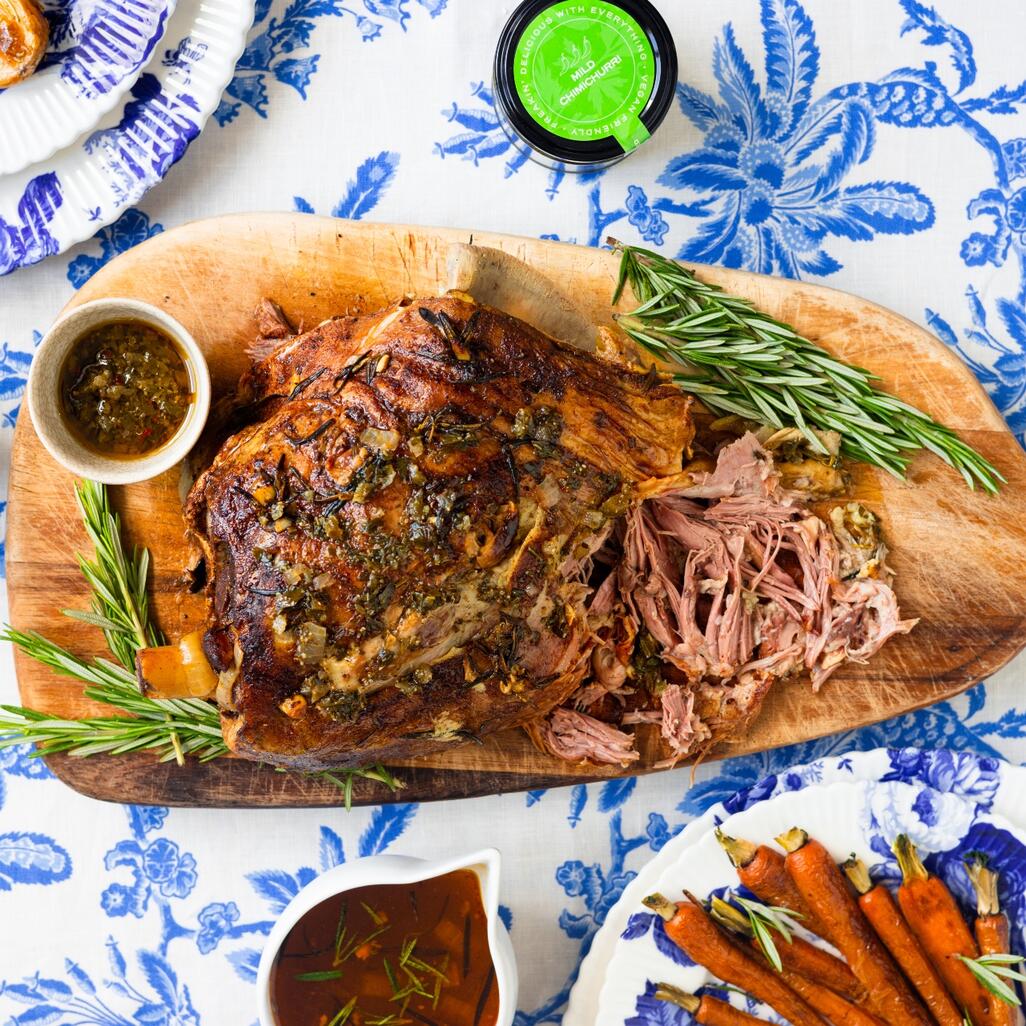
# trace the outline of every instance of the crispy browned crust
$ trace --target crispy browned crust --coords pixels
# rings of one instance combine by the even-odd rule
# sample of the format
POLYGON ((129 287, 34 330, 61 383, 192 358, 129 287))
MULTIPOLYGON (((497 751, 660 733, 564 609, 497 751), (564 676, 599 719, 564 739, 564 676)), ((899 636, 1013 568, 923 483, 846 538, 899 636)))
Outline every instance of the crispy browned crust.
POLYGON ((299 768, 358 765, 431 752, 528 721, 561 703, 579 683, 591 641, 582 614, 583 589, 575 569, 600 542, 613 518, 610 502, 634 482, 678 472, 691 441, 690 399, 675 388, 558 343, 509 316, 452 296, 412 302, 369 317, 335 319, 284 343, 245 375, 239 386, 238 401, 253 423, 228 440, 187 497, 186 519, 206 551, 210 573, 211 622, 206 650, 230 680, 233 653, 242 652, 237 677, 221 693, 225 739, 242 756, 299 768), (281 568, 297 566, 323 582, 329 650, 372 688, 357 711, 334 719, 310 699, 317 668, 299 664, 290 640, 271 627, 285 589, 281 568), (356 502, 353 484, 367 474, 366 429, 398 433, 399 446, 388 458, 396 477, 356 502), (254 496, 269 485, 288 497, 289 527, 276 532, 254 496), (543 408, 558 413, 558 438, 534 441, 515 418, 543 408), (412 500, 426 500, 435 524, 430 544, 412 544, 412 500), (462 618, 444 627, 437 652, 430 635, 454 607, 462 618), (447 316, 461 339, 454 348, 437 322, 447 316), (324 536, 323 511, 330 506, 340 528, 324 536), (415 615, 410 608, 442 594, 441 604, 415 615), (392 552, 386 571, 377 566, 382 548, 392 552), (415 687, 409 687, 413 668, 422 670, 415 687), (605 524, 594 523, 605 504, 605 524))

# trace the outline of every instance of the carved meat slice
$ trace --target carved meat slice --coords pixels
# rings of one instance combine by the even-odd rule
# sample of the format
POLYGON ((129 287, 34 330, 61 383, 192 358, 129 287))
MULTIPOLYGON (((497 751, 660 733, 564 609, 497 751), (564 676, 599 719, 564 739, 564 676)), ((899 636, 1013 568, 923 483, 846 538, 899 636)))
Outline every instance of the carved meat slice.
POLYGON ((594 639, 584 617, 591 557, 627 509, 637 482, 678 474, 691 442, 690 398, 668 385, 559 343, 508 315, 456 296, 412 301, 369 317, 333 319, 312 331, 286 339, 243 378, 239 403, 251 423, 227 441, 190 493, 185 514, 208 559, 211 614, 203 648, 220 677, 218 692, 227 743, 241 755, 297 768, 352 766, 427 753, 537 718, 563 702, 587 674, 594 639))

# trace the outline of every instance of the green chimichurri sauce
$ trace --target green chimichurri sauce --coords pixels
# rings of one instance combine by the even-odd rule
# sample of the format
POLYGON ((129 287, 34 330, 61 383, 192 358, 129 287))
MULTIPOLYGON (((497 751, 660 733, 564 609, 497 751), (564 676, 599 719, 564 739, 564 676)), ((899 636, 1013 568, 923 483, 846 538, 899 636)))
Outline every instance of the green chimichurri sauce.
POLYGON ((163 446, 176 432, 186 417, 193 395, 188 368, 174 341, 155 328, 141 321, 122 321, 101 325, 80 338, 65 361, 61 376, 61 400, 66 420, 83 443, 101 454, 130 457, 145 455, 163 446))

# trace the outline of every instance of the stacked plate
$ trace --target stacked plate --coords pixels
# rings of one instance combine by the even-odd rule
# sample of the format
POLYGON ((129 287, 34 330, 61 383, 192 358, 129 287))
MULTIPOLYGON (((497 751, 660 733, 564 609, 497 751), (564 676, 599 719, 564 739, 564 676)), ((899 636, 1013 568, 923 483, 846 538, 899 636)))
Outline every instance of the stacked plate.
MULTIPOLYGON (((853 852, 871 866, 875 877, 899 877, 890 846, 897 834, 907 833, 925 857, 928 867, 944 879, 968 912, 975 904, 963 866, 965 856, 982 851, 1001 876, 1001 901, 1013 924, 1013 950, 1026 953, 1026 768, 1013 767, 996 759, 968 753, 884 749, 815 761, 769 778, 715 806, 671 840, 626 889, 595 938, 572 994, 562 1026, 684 1026, 692 1021, 687 1014, 652 998, 655 983, 668 982, 692 992, 714 981, 704 968, 692 964, 666 937, 660 922, 640 904, 644 895, 657 891, 677 900, 685 888, 701 896, 737 887, 737 876, 715 838, 717 825, 729 835, 765 844, 792 826, 801 826, 825 845, 840 862, 853 852)), ((729 999, 741 1009, 777 1019, 733 993, 729 999)))
POLYGON ((94 234, 142 197, 182 155, 215 109, 242 53, 254 13, 254 0, 64 0, 49 2, 44 6, 50 25, 49 47, 38 70, 29 79, 0 92, 0 275, 58 252, 94 234))

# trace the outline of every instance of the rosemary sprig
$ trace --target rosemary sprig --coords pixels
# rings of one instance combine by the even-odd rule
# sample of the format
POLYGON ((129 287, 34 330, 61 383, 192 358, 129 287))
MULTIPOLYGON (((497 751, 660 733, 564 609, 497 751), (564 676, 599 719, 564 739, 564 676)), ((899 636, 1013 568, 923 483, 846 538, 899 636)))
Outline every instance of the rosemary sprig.
POLYGON ((778 973, 783 971, 782 961, 772 935, 773 930, 778 932, 788 944, 792 944, 793 918, 801 918, 800 914, 783 907, 767 905, 735 894, 731 897, 745 912, 754 937, 766 957, 778 973))
MULTIPOLYGON (((106 486, 90 480, 81 480, 76 485, 75 496, 85 529, 95 548, 92 561, 80 553, 75 553, 79 566, 92 592, 92 611, 63 610, 65 615, 91 624, 103 630, 108 647, 119 663, 128 670, 134 670, 136 654, 139 648, 164 643, 163 635, 149 619, 147 588, 149 553, 147 549, 134 547, 130 555, 126 553, 122 540, 120 518, 111 511, 106 486)), ((174 758, 179 765, 184 765, 185 751, 177 732, 171 731, 168 736, 174 758)))
POLYGON ((1026 982, 1026 975, 1012 968, 1013 965, 1019 965, 1026 961, 1023 957, 1011 954, 996 954, 984 955, 974 959, 960 954, 958 957, 985 989, 1007 1005, 1020 1006, 1022 1002, 1012 986, 1004 981, 1008 980, 1026 982))
POLYGON ((92 611, 63 610, 64 614, 102 628, 112 654, 126 668, 134 668, 138 648, 164 644, 163 635, 149 619, 147 589, 149 554, 147 549, 134 547, 129 556, 123 545, 119 516, 111 511, 106 488, 98 483, 84 479, 77 484, 75 495, 85 528, 96 552, 93 560, 76 553, 80 568, 93 593, 92 611))
POLYGON ((800 914, 783 907, 765 905, 757 901, 747 899, 729 892, 726 899, 712 896, 709 911, 714 921, 732 932, 755 940, 770 964, 780 973, 784 967, 772 935, 772 931, 778 932, 788 944, 792 943, 792 933, 794 926, 790 919, 802 918, 800 914))
MULTIPOLYGON (((115 715, 69 720, 19 706, 0 705, 0 749, 28 741, 40 746, 34 754, 61 752, 81 757, 147 750, 158 751, 161 761, 176 760, 181 766, 188 754, 204 762, 227 754, 216 706, 201 699, 152 699, 140 693, 134 674, 135 655, 139 648, 164 643, 163 635, 150 619, 146 588, 150 558, 147 549, 133 548, 131 555, 125 553, 118 516, 111 511, 106 487, 93 481, 80 481, 76 488, 76 499, 96 555, 92 561, 78 553, 79 565, 92 590, 92 610, 64 610, 64 614, 102 629, 111 652, 121 665, 100 658, 87 662, 36 632, 22 632, 8 626, 0 630, 0 641, 9 641, 29 657, 61 674, 85 682, 84 697, 119 710, 115 715)), ((333 771, 312 771, 307 775, 327 780, 343 791, 345 808, 351 809, 354 780, 369 779, 397 792, 403 784, 382 765, 333 771)))
POLYGON ((657 357, 682 365, 686 369, 674 376, 677 383, 700 398, 710 409, 778 428, 790 426, 800 429, 815 452, 827 453, 815 430, 840 432, 842 452, 850 458, 875 465, 903 479, 913 452, 925 448, 959 471, 971 489, 978 484, 987 492, 996 493, 1004 476, 951 430, 908 404, 876 388, 872 373, 845 363, 783 323, 757 310, 750 302, 700 280, 683 266, 654 252, 608 240, 622 255, 614 301, 618 302, 628 282, 640 305, 629 313, 617 315, 618 324, 638 344, 657 357))
POLYGON ((344 804, 346 809, 350 809, 352 805, 353 790, 355 781, 359 779, 364 779, 382 784, 394 793, 402 789, 405 784, 380 763, 370 767, 349 768, 341 770, 332 770, 310 771, 310 775, 322 778, 333 784, 343 792, 344 804))
MULTIPOLYGON (((157 751, 162 762, 178 759, 179 752, 203 762, 226 755, 217 708, 202 699, 153 699, 140 694, 134 675, 127 669, 104 659, 85 661, 37 633, 7 627, 0 631, 0 642, 7 641, 19 648, 24 654, 59 673, 85 682, 84 697, 117 709, 119 714, 70 720, 18 706, 0 705, 0 749, 28 741, 40 746, 44 752, 61 752, 80 757, 146 750, 157 751)), ((351 809, 354 780, 363 778, 379 782, 396 792, 403 784, 382 765, 367 768, 336 771, 315 771, 310 774, 328 780, 343 792, 345 807, 351 809)))
POLYGON ((105 659, 85 661, 37 633, 5 628, 0 633, 0 640, 12 643, 28 656, 61 674, 85 681, 84 697, 119 710, 117 715, 68 720, 18 706, 0 705, 0 749, 28 740, 42 746, 46 752, 63 752, 82 757, 100 754, 118 754, 145 749, 158 750, 162 762, 190 754, 203 762, 227 753, 216 708, 200 699, 152 699, 142 695, 132 672, 105 659))

